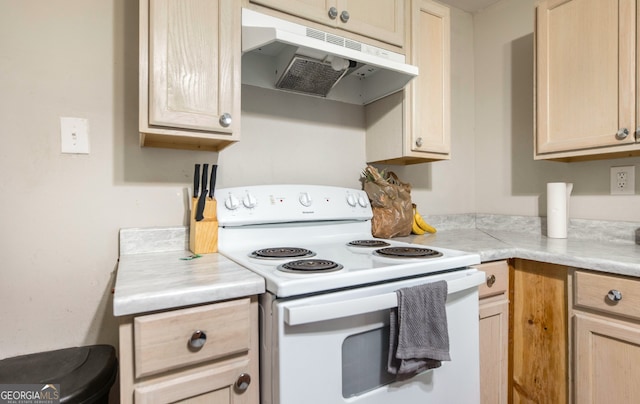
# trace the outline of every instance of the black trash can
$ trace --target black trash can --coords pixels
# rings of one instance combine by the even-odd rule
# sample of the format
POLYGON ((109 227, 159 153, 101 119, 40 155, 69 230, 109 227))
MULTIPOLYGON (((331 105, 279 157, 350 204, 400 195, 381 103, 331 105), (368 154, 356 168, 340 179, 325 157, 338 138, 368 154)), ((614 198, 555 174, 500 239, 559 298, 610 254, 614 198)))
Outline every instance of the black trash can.
POLYGON ((0 384, 50 384, 59 385, 60 403, 108 403, 109 392, 115 381, 118 369, 118 364, 113 346, 107 345, 93 345, 56 350, 20 356, 0 360, 0 384))

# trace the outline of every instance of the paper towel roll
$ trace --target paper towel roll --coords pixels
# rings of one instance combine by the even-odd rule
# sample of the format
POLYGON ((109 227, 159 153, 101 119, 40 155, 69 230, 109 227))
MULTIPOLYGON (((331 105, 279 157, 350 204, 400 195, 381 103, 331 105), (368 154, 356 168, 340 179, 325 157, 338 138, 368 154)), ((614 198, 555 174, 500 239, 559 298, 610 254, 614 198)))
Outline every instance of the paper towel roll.
POLYGON ((557 182, 559 183, 547 183, 547 236, 551 238, 567 238, 568 210, 569 196, 571 192, 573 184, 569 183, 557 182))

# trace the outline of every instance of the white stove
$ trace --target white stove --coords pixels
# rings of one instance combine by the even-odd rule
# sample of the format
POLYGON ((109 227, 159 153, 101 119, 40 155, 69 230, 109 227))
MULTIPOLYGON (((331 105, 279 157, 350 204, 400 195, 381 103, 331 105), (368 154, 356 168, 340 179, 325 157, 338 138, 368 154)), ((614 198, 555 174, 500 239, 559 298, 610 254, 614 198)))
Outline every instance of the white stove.
POLYGON ((267 290, 278 297, 286 297, 345 288, 457 269, 480 263, 479 255, 441 248, 436 249, 390 240, 378 240, 381 246, 371 242, 376 240, 371 234, 371 221, 372 213, 366 193, 360 190, 322 186, 300 185, 278 185, 231 188, 217 190, 219 230, 219 251, 231 259, 264 277, 267 290), (341 269, 330 268, 325 271, 313 271, 287 272, 282 268, 283 264, 299 260, 310 262, 331 261, 337 264, 341 269), (307 249, 313 256, 278 256, 274 258, 257 258, 253 252, 262 249, 294 249, 307 249), (399 247, 419 249, 418 254, 424 249, 424 256, 406 258, 381 255, 378 251, 399 247), (434 257, 432 251, 442 254, 434 257), (350 245, 354 242, 360 246, 350 245))
POLYGON ((315 404, 340 403, 363 404, 442 402, 479 403, 478 285, 484 282, 485 275, 471 266, 481 263, 479 255, 447 249, 373 238, 371 232, 372 210, 365 191, 317 185, 264 185, 219 189, 214 193, 218 203, 219 238, 218 247, 221 254, 265 278, 267 292, 260 297, 261 373, 261 403, 266 404, 315 404), (407 380, 397 381, 387 371, 385 365, 389 351, 389 311, 398 305, 395 290, 443 280, 448 284, 446 308, 452 361, 407 380), (399 258, 388 255, 399 251, 412 256, 399 258))

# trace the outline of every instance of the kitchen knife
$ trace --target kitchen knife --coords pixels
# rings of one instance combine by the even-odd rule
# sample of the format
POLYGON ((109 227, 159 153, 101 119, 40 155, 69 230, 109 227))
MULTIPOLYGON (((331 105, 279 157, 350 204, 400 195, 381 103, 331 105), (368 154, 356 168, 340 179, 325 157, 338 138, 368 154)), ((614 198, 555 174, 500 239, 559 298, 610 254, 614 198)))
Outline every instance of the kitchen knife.
POLYGON ((210 198, 213 198, 216 183, 217 169, 218 165, 212 165, 212 170, 210 178, 209 195, 210 198))
POLYGON ((201 193, 197 205, 195 219, 196 221, 200 221, 204 219, 204 214, 203 216, 204 211, 207 193, 207 188, 206 190, 207 185, 208 173, 208 164, 203 164, 202 176, 201 187, 201 193))
POLYGON ((197 198, 199 194, 200 182, 200 164, 195 164, 194 178, 193 181, 194 188, 193 189, 193 198, 197 198))

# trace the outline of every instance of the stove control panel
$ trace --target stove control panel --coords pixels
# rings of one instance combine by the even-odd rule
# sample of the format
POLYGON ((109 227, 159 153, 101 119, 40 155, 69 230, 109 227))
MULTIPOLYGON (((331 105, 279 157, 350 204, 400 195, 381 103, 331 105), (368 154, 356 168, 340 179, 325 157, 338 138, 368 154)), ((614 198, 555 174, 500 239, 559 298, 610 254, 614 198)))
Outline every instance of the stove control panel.
POLYGON ((371 220, 372 212, 366 193, 362 190, 339 187, 312 185, 260 185, 254 186, 216 189, 215 196, 218 202, 218 221, 221 226, 240 226, 258 224, 342 220, 371 220))

